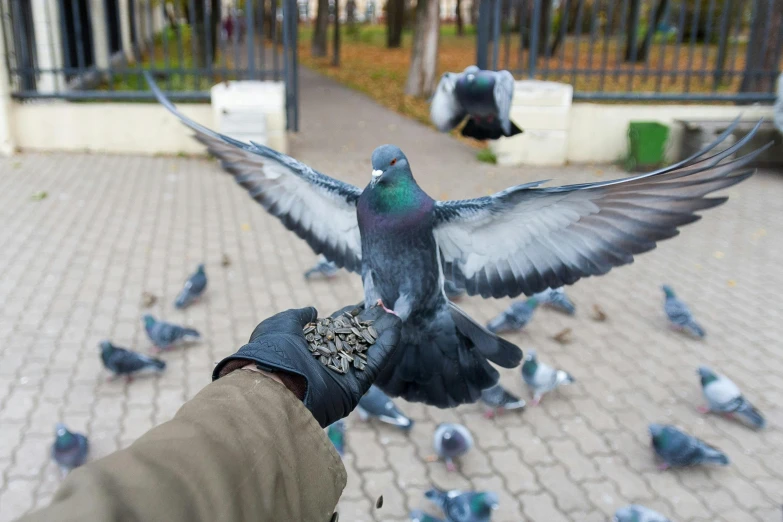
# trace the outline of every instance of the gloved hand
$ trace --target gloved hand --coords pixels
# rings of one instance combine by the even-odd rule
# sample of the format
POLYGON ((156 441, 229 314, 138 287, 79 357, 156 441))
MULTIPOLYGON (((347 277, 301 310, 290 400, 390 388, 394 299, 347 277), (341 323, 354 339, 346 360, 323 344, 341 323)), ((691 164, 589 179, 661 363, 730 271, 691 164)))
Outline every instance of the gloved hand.
MULTIPOLYGON (((348 415, 367 391, 396 349, 400 337, 401 321, 394 315, 386 312, 379 306, 374 306, 367 310, 363 310, 358 316, 361 321, 372 320, 379 337, 367 352, 367 363, 364 371, 358 371, 351 366, 346 374, 339 374, 325 367, 311 354, 303 334, 303 327, 317 319, 317 310, 311 307, 284 311, 265 320, 256 327, 247 344, 234 354, 222 360, 213 370, 213 381, 252 361, 261 370, 278 374, 283 382, 296 394, 304 379, 304 393, 299 396, 321 426, 325 427, 348 415)), ((349 306, 331 315, 331 318, 357 307, 349 306)))

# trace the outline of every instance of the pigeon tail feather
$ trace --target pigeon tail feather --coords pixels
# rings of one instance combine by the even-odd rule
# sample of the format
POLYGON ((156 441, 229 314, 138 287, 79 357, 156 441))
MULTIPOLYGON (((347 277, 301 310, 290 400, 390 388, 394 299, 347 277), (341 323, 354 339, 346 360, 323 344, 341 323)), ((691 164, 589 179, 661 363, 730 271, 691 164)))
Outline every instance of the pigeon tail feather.
POLYGON ((704 451, 704 461, 706 462, 724 465, 724 466, 729 464, 729 460, 727 456, 723 453, 715 448, 707 447, 704 451))
POLYGON ((458 331, 469 339, 479 351, 491 361, 505 368, 513 368, 520 364, 523 354, 521 350, 514 344, 498 336, 475 321, 457 306, 453 303, 449 303, 449 308, 453 319, 458 331))
POLYGON ((200 334, 197 330, 189 328, 183 328, 183 336, 189 336, 199 338, 201 337, 200 334))
POLYGON ((684 327, 687 331, 687 332, 695 337, 704 338, 706 334, 705 330, 697 323, 691 319, 684 327))
POLYGON ((489 140, 496 140, 502 137, 510 137, 523 132, 511 121, 511 129, 508 133, 504 131, 500 122, 497 118, 489 125, 477 123, 472 116, 470 117, 461 131, 461 134, 466 137, 470 137, 480 141, 489 140))
POLYGON ((764 428, 766 423, 765 419, 759 411, 751 404, 747 401, 744 401, 743 405, 734 413, 749 423, 756 428, 764 428))

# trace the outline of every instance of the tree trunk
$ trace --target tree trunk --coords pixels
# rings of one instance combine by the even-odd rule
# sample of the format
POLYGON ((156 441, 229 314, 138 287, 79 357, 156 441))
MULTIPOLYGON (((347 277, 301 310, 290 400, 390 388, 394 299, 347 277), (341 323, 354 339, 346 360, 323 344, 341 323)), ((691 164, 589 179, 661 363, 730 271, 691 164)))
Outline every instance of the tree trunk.
POLYGON ((335 11, 334 16, 333 39, 333 53, 332 66, 340 66, 340 19, 339 0, 334 0, 334 9, 335 11))
POLYGON ((456 0, 456 31, 458 36, 464 36, 464 30, 462 14, 462 0, 456 0))
POLYGON ((631 0, 631 4, 628 15, 627 22, 627 36, 625 56, 624 59, 626 62, 631 61, 639 61, 637 50, 638 48, 638 27, 640 22, 641 6, 641 0, 631 0))
POLYGON ((479 4, 481 0, 474 0, 471 2, 470 17, 470 24, 477 28, 478 24, 478 14, 479 4))
POLYGON ((668 6, 669 0, 659 0, 653 17, 653 21, 652 25, 648 25, 648 30, 646 34, 642 45, 637 56, 637 62, 641 62, 646 61, 655 34, 662 18, 668 6))
POLYGON ((194 38, 197 43, 195 47, 196 52, 193 58, 194 62, 197 67, 205 67, 209 66, 214 62, 216 53, 218 36, 218 28, 220 21, 220 4, 219 0, 210 0, 208 9, 205 1, 200 1, 194 2, 194 38), (209 21, 209 27, 206 26, 209 21))
POLYGON ((777 67, 780 57, 777 52, 778 43, 783 26, 783 0, 774 0, 770 20, 767 19, 767 13, 766 2, 761 2, 757 5, 764 12, 755 12, 758 8, 754 8, 754 15, 750 29, 750 36, 747 49, 745 70, 739 92, 774 92, 777 67), (769 23, 769 31, 766 43, 764 39, 767 23, 769 23))
POLYGON ((403 26, 404 26, 405 0, 387 0, 386 7, 387 44, 387 48, 398 48, 401 46, 403 26))
POLYGON ((315 28, 313 35, 311 50, 311 55, 314 57, 325 57, 327 54, 327 33, 329 17, 329 9, 328 0, 318 0, 317 7, 317 12, 315 28))
POLYGON ((410 68, 405 90, 406 94, 414 96, 426 97, 433 93, 437 68, 437 61, 439 37, 439 0, 417 0, 415 26, 410 68))

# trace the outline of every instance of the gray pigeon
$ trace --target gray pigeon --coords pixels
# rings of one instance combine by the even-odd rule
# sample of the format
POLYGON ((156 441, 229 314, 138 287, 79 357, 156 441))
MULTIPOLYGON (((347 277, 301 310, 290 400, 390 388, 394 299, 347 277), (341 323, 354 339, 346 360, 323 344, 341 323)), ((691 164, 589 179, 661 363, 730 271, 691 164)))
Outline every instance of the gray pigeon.
POLYGON ((653 510, 641 505, 632 504, 617 510, 614 515, 613 522, 672 522, 663 515, 653 510))
POLYGON ((489 409, 485 411, 485 417, 490 418, 505 411, 523 409, 526 405, 525 401, 509 392, 499 384, 482 391, 481 400, 489 409))
POLYGON ((207 277, 206 277, 204 264, 199 264, 195 273, 188 278, 182 290, 175 301, 175 307, 182 310, 197 300, 203 295, 207 285, 207 277))
POLYGON ((497 71, 481 70, 475 66, 469 66, 461 73, 446 73, 442 76, 431 102, 430 116, 433 123, 441 132, 447 132, 458 126, 467 115, 468 119, 460 134, 479 140, 495 140, 500 138, 513 136, 523 132, 510 119, 510 113, 515 86, 513 75, 507 70, 497 71))
POLYGON ((100 344, 102 362, 106 368, 112 372, 111 380, 122 375, 126 376, 129 383, 135 375, 148 372, 162 372, 165 368, 167 364, 163 361, 137 352, 114 346, 110 341, 102 341, 100 344))
POLYGON ((420 510, 413 510, 410 514, 410 522, 448 522, 428 514, 420 510))
POLYGON ((327 260, 325 256, 320 255, 315 266, 306 271, 304 274, 305 279, 310 279, 314 276, 322 276, 328 279, 335 277, 339 269, 333 262, 327 260))
POLYGON ((89 450, 89 443, 87 437, 83 435, 69 431, 64 424, 58 423, 55 428, 55 433, 56 437, 51 450, 52 457, 60 468, 63 475, 84 464, 87 458, 89 450))
POLYGON ((344 269, 362 274, 365 306, 383 302, 403 320, 400 346, 374 383, 388 395, 445 408, 478 400, 482 390, 495 384, 500 376, 489 361, 509 369, 518 366, 522 357, 521 349, 486 330, 445 297, 444 282, 447 278, 466 289, 467 294, 494 298, 526 295, 572 283, 585 276, 606 274, 612 267, 632 263, 634 255, 654 249, 657 241, 677 235, 677 227, 699 219, 695 212, 721 204, 726 198, 704 198, 708 193, 737 184, 753 173, 739 170, 756 156, 758 151, 726 164, 719 162, 746 144, 754 132, 713 157, 706 154, 732 133, 737 125, 730 126, 713 145, 693 157, 656 172, 615 181, 542 188, 543 181, 519 185, 490 196, 466 200, 434 201, 415 183, 408 160, 399 148, 387 144, 373 151, 371 180, 364 190, 317 172, 295 159, 258 144, 248 144, 210 130, 180 114, 146 74, 147 81, 160 102, 190 128, 250 195, 320 254, 344 269))
POLYGON ((156 321, 153 316, 148 314, 143 316, 146 331, 153 344, 160 350, 166 349, 182 342, 186 342, 200 338, 199 332, 194 329, 184 327, 162 321, 156 321))
POLYGON ((470 433, 466 427, 460 424, 452 423, 441 423, 436 428, 433 439, 433 446, 436 452, 438 458, 444 460, 448 471, 454 471, 456 467, 453 460, 462 456, 468 452, 473 446, 473 439, 470 433))
POLYGON ((570 374, 562 370, 557 370, 545 364, 538 361, 536 351, 530 349, 525 356, 525 360, 521 370, 524 381, 531 391, 533 398, 532 405, 538 405, 543 395, 556 389, 561 386, 573 383, 575 380, 570 374))
POLYGON ((330 425, 325 429, 327 436, 334 446, 341 458, 344 454, 345 444, 345 423, 344 419, 340 419, 330 425))
POLYGON ((489 522, 493 513, 499 506, 498 496, 492 492, 462 492, 457 490, 445 491, 433 487, 424 494, 428 499, 440 507, 446 516, 446 522, 489 522))
POLYGON ((773 120, 779 132, 783 135, 783 72, 778 76, 777 83, 777 93, 773 111, 773 120))
POLYGON ((464 288, 459 286, 455 283, 447 279, 444 282, 444 290, 447 298, 452 301, 456 301, 460 299, 466 292, 464 288))
POLYGON ((561 287, 556 289, 548 289, 534 295, 533 297, 537 299, 542 305, 553 309, 567 315, 575 315, 575 306, 573 303, 565 293, 564 289, 561 287))
POLYGON ((488 322, 487 329, 496 334, 520 330, 527 325, 532 318, 539 302, 535 297, 531 297, 525 300, 513 303, 497 317, 488 322))
POLYGON ((663 470, 672 467, 681 467, 702 464, 716 464, 725 466, 729 464, 729 460, 724 453, 701 440, 685 433, 671 425, 650 424, 649 431, 651 435, 653 449, 662 462, 658 467, 663 470))
POLYGON ((760 429, 765 427, 765 420, 761 413, 743 396, 738 386, 725 376, 717 374, 705 366, 701 366, 698 370, 700 376, 703 393, 709 407, 700 407, 700 411, 724 414, 736 417, 755 428, 760 429))
POLYGON ((683 332, 695 338, 704 338, 705 332, 701 326, 694 320, 691 312, 687 305, 677 298, 672 288, 664 284, 662 288, 665 294, 665 299, 664 308, 667 316, 673 329, 683 332))
POLYGON ((382 422, 399 427, 406 431, 412 428, 414 421, 403 414, 395 405, 392 400, 377 387, 373 385, 368 391, 360 400, 357 407, 357 412, 360 418, 366 421, 371 417, 376 418, 382 422))

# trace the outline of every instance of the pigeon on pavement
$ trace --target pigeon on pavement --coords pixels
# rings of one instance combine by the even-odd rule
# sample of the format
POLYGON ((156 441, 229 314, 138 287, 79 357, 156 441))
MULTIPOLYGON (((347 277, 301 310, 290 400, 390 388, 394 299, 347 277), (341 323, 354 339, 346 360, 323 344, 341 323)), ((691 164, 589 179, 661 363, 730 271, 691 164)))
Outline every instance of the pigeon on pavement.
POLYGON ((327 427, 326 430, 328 437, 335 447, 340 456, 344 456, 345 434, 345 424, 344 419, 340 419, 327 427))
POLYGON ((316 264, 304 273, 304 278, 308 280, 315 276, 321 276, 330 279, 336 276, 339 269, 334 262, 328 261, 324 255, 320 255, 316 264))
POLYGON ((64 424, 58 423, 55 428, 55 433, 56 437, 51 450, 52 457, 60 468, 63 475, 84 464, 87 458, 89 450, 89 443, 87 438, 83 435, 69 431, 64 424))
POLYGON ((671 425, 650 424, 649 431, 651 435, 653 449, 662 462, 658 467, 663 470, 672 467, 681 467, 702 464, 716 464, 724 466, 729 464, 729 459, 724 453, 701 440, 685 433, 671 425))
POLYGON ((431 102, 430 114, 433 124, 442 132, 448 132, 460 124, 466 115, 468 119, 460 134, 479 140, 495 140, 500 138, 513 136, 523 132, 510 120, 510 114, 515 85, 513 75, 506 70, 498 71, 481 70, 475 66, 469 66, 461 73, 445 73, 441 78, 431 102))
POLYGON ((199 332, 194 329, 187 328, 163 321, 156 321, 153 316, 148 314, 143 316, 146 333, 156 348, 160 350, 169 348, 181 342, 186 342, 200 338, 199 332))
POLYGON ((701 326, 695 322, 689 308, 685 303, 678 299, 670 286, 664 285, 662 288, 665 294, 665 298, 664 309, 672 327, 676 330, 681 331, 695 338, 704 338, 705 332, 701 326))
POLYGON ((166 365, 164 361, 136 352, 123 348, 114 346, 110 341, 102 341, 100 344, 102 362, 106 368, 112 372, 112 379, 122 375, 127 377, 129 383, 134 375, 149 372, 161 372, 165 369, 166 365))
POLYGON ((698 370, 701 379, 702 391, 709 406, 700 408, 703 413, 711 412, 733 416, 757 429, 765 428, 765 420, 761 413, 745 398, 737 385, 725 376, 717 374, 705 366, 701 366, 698 370))
POLYGON ((564 289, 562 287, 555 289, 548 289, 533 295, 541 305, 551 308, 567 315, 575 315, 575 306, 574 304, 565 293, 564 289))
POLYGON ((376 418, 382 422, 399 427, 406 431, 412 428, 414 421, 403 414, 395 405, 392 400, 377 387, 373 385, 368 391, 360 400, 357 407, 357 412, 360 418, 365 421, 371 417, 376 418))
POLYGON ((532 318, 535 311, 539 303, 535 297, 531 297, 525 300, 513 303, 505 310, 493 319, 488 322, 487 329, 496 334, 515 331, 519 330, 526 326, 532 318))
POLYGON ((175 307, 179 309, 184 309, 201 297, 205 290, 207 285, 207 277, 206 277, 204 264, 199 264, 195 273, 188 278, 182 290, 176 299, 175 303, 175 307))
POLYGON ((453 471, 457 468, 454 463, 454 459, 461 457, 469 451, 473 445, 473 440, 472 436, 466 427, 460 424, 452 423, 441 423, 436 428, 433 439, 433 446, 438 458, 444 460, 448 471, 453 471))
POLYGON ((619 509, 614 514, 613 522, 671 522, 667 517, 653 510, 641 505, 632 504, 619 509))
POLYGON ((446 516, 447 522, 490 522, 493 511, 499 507, 498 496, 492 492, 464 492, 456 490, 446 491, 434 488, 427 491, 425 495, 428 499, 440 507, 446 516))
POLYGON ((499 384, 482 391, 481 400, 489 409, 485 411, 485 417, 490 418, 505 411, 523 409, 526 405, 525 401, 509 392, 499 384))
POLYGON ((545 364, 538 361, 536 351, 530 349, 525 356, 525 360, 521 370, 523 379, 529 388, 533 397, 532 405, 538 405, 543 395, 556 389, 561 386, 567 385, 574 382, 574 378, 568 373, 562 370, 557 370, 545 364))
POLYGON ((519 365, 523 355, 517 346, 490 333, 444 296, 444 281, 448 279, 465 288, 468 295, 499 298, 526 295, 572 283, 583 277, 605 274, 613 267, 632 263, 634 255, 654 249, 656 242, 676 235, 678 227, 699 219, 695 212, 716 206, 727 198, 704 198, 709 193, 735 185, 754 173, 743 169, 763 148, 727 164, 720 162, 748 143, 755 131, 722 152, 709 157, 708 152, 734 132, 736 125, 730 126, 715 143, 688 159, 653 173, 611 181, 544 188, 541 181, 519 185, 490 196, 456 201, 434 201, 415 183, 409 161, 399 148, 387 144, 373 151, 371 180, 364 190, 325 175, 288 156, 258 144, 244 142, 216 133, 178 113, 147 73, 146 78, 158 100, 192 130, 242 187, 274 216, 327 259, 362 276, 365 307, 381 301, 403 320, 400 346, 374 383, 389 395, 445 408, 479 400, 481 390, 496 384, 499 375, 490 362, 509 369, 519 365))

